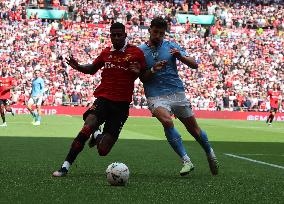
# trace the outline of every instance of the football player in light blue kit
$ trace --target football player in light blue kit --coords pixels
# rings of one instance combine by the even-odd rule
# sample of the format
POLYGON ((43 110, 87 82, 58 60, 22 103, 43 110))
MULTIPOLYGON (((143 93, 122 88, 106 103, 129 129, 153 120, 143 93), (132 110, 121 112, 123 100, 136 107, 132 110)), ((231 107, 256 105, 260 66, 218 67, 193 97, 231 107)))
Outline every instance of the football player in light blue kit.
POLYGON ((40 76, 40 72, 39 70, 35 70, 34 73, 35 77, 32 81, 32 89, 30 99, 29 99, 27 107, 31 114, 32 114, 34 121, 33 120, 33 125, 37 126, 40 125, 41 121, 41 107, 43 99, 44 93, 44 81, 40 76), (33 105, 37 105, 36 106, 37 111, 35 112, 32 107, 33 105))
POLYGON ((170 145, 183 161, 183 166, 180 172, 182 176, 187 174, 194 169, 194 167, 182 143, 181 136, 175 127, 171 116, 174 114, 185 126, 187 130, 196 140, 202 147, 206 154, 211 172, 214 176, 218 174, 218 161, 210 144, 209 144, 206 132, 199 127, 197 123, 191 108, 191 105, 186 98, 183 83, 178 74, 176 59, 194 69, 198 69, 198 65, 193 58, 189 57, 187 53, 176 43, 164 40, 165 33, 167 29, 167 23, 163 18, 157 17, 151 21, 151 24, 149 29, 150 37, 149 41, 147 43, 140 45, 140 47, 144 53, 147 65, 147 70, 141 77, 144 87, 149 109, 156 118, 160 121, 163 126, 166 137, 170 145))

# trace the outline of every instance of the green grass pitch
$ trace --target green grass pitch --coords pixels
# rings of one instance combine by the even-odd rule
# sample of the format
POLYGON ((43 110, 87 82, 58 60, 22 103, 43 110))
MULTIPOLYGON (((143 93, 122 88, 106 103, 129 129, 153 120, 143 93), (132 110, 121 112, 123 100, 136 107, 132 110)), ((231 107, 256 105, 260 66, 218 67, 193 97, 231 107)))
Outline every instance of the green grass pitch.
POLYGON ((59 116, 44 116, 42 125, 37 127, 31 125, 31 117, 20 115, 7 117, 8 127, 0 129, 0 203, 219 203, 283 203, 284 199, 284 122, 273 123, 273 127, 268 127, 264 122, 221 120, 198 120, 201 127, 206 130, 220 162, 220 172, 218 176, 211 176, 205 155, 200 147, 185 130, 181 123, 175 120, 176 126, 182 135, 186 149, 195 165, 195 169, 190 175, 182 177, 178 174, 182 163, 167 143, 161 127, 157 120, 153 118, 129 118, 121 132, 121 136, 109 155, 101 158, 94 149, 90 149, 86 146, 72 167, 67 177, 61 178, 52 178, 51 173, 60 167, 69 149, 70 144, 83 124, 81 117, 59 116), (124 187, 113 187, 106 182, 105 170, 108 165, 116 160, 127 164, 130 170, 129 186, 124 187), (238 157, 232 157, 225 154, 231 154, 238 157))

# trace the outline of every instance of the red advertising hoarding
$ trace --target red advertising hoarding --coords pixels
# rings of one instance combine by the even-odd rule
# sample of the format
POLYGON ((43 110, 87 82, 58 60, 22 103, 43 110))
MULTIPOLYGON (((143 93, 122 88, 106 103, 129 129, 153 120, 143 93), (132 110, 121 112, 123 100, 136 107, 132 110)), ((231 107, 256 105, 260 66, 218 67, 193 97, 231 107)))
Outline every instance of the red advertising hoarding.
MULTIPOLYGON (((195 110, 194 112, 197 118, 210 119, 217 119, 240 120, 248 120, 263 121, 267 119, 268 113, 266 112, 242 112, 220 111, 213 111, 195 110)), ((60 106, 43 106, 42 111, 44 115, 82 115, 87 109, 86 107, 82 107, 60 106)), ((150 117, 152 116, 149 110, 145 109, 137 109, 131 108, 130 111, 130 116, 139 117, 150 117)), ((29 112, 25 106, 21 106, 17 105, 13 107, 16 113, 17 114, 29 114, 29 112)), ((284 113, 277 113, 275 119, 275 121, 284 121, 284 113)))

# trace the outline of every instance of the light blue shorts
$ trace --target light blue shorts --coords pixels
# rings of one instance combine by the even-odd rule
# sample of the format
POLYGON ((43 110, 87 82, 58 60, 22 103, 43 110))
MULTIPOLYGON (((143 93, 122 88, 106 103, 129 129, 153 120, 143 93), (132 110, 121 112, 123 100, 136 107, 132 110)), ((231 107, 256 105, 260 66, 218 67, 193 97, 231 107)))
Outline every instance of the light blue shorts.
POLYGON ((166 109, 171 113, 169 114, 173 114, 177 117, 183 118, 187 118, 193 116, 194 114, 192 110, 190 102, 187 99, 184 92, 179 92, 170 95, 166 95, 153 97, 148 97, 147 100, 149 110, 153 113, 154 110, 159 107, 162 107, 166 109))
POLYGON ((43 96, 38 96, 36 97, 30 97, 30 99, 28 101, 28 105, 34 105, 41 106, 43 100, 43 96))

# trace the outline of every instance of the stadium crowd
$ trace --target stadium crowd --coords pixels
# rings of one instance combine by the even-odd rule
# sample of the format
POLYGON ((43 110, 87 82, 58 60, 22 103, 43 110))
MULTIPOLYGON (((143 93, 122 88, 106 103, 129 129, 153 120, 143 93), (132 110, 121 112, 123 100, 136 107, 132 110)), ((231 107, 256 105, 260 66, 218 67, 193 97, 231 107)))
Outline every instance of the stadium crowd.
MULTIPOLYGON (((279 0, 269 1, 206 1, 194 2, 189 8, 187 3, 179 1, 174 4, 167 1, 95 1, 91 0, 35 1, 17 0, 13 1, 4 0, 0 1, 0 69, 6 67, 15 79, 16 85, 12 92, 12 103, 25 104, 29 97, 33 75, 33 71, 38 69, 42 71, 42 76, 45 81, 45 105, 74 105, 87 106, 94 101, 92 94, 100 82, 100 71, 89 77, 72 69, 65 63, 65 58, 71 54, 83 64, 90 63, 105 46, 110 44, 108 29, 111 23, 118 21, 126 24, 127 31, 130 42, 137 45, 149 38, 147 27, 154 16, 161 15, 169 21, 169 29, 165 39, 173 40, 184 46, 188 53, 196 59, 199 65, 199 70, 192 70, 180 64, 178 68, 180 75, 186 86, 186 93, 194 108, 210 110, 253 110, 266 111, 269 107, 269 100, 267 100, 267 91, 274 83, 278 83, 284 97, 284 10, 283 1, 279 0), (36 13, 26 16, 26 5, 35 5, 41 7, 47 3, 55 7, 66 9, 68 13, 68 19, 54 20, 39 19, 36 13), (200 25, 196 25, 188 21, 184 24, 178 23, 177 12, 192 12, 196 15, 203 13, 214 14, 216 21, 215 25, 205 27, 200 25)), ((133 106, 137 108, 146 108, 146 101, 143 91, 143 85, 137 78, 135 85, 133 100, 133 106)), ((284 111, 284 103, 282 99, 281 110, 284 111)))

